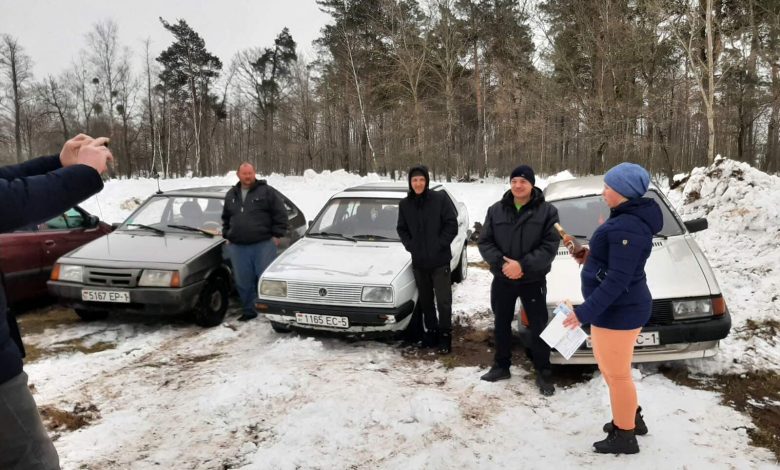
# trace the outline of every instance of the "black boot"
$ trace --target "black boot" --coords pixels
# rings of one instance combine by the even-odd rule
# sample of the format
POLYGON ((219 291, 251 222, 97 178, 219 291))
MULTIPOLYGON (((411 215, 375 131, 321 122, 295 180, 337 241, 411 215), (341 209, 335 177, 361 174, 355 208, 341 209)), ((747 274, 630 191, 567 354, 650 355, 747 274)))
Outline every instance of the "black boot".
POLYGON ((431 330, 424 332, 422 341, 420 347, 425 348, 432 348, 437 346, 438 342, 438 334, 437 330, 431 330))
POLYGON ((450 331, 441 331, 439 335, 438 346, 438 354, 450 354, 452 351, 452 335, 450 331))
POLYGON ((511 376, 510 372, 509 367, 504 367, 497 365, 493 365, 488 372, 481 376, 481 380, 492 382, 496 382, 494 381, 509 379, 511 376))
POLYGON ((555 393, 555 388, 551 378, 552 374, 550 369, 543 369, 536 372, 536 383, 539 388, 541 394, 545 396, 551 396, 555 393))
POLYGON ((604 440, 593 443, 596 453, 629 454, 634 454, 639 452, 638 444, 635 435, 634 430, 622 430, 613 425, 613 429, 604 440))
MULTIPOLYGON (((635 435, 642 436, 648 434, 648 429, 641 413, 642 409, 640 405, 637 409, 635 417, 635 427, 634 431, 635 435)), ((603 427, 603 431, 609 434, 614 427, 614 422, 608 422, 603 427)))

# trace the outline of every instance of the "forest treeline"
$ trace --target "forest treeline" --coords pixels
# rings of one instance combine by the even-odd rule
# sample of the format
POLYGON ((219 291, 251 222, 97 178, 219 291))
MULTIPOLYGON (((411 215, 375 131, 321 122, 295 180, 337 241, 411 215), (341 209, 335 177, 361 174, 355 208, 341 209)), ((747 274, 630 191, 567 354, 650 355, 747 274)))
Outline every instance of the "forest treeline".
POLYGON ((78 132, 110 136, 120 176, 168 176, 225 174, 243 160, 253 162, 261 173, 301 174, 307 168, 396 175, 414 163, 426 163, 437 178, 465 180, 488 174, 506 175, 518 163, 528 163, 544 174, 568 169, 577 174, 594 174, 627 159, 641 164, 666 177, 710 162, 718 154, 749 163, 767 172, 778 172, 780 156, 780 1, 771 0, 550 0, 535 2, 500 0, 316 0, 331 20, 320 32, 314 58, 302 58, 288 29, 279 32, 272 44, 251 44, 231 57, 216 57, 202 38, 184 19, 160 18, 159 26, 170 32, 171 43, 159 54, 150 53, 150 42, 134 50, 119 42, 120 19, 108 19, 93 25, 86 35, 86 47, 60 75, 33 76, 33 61, 18 38, 0 33, 0 162, 13 163, 58 150, 64 140, 78 132))

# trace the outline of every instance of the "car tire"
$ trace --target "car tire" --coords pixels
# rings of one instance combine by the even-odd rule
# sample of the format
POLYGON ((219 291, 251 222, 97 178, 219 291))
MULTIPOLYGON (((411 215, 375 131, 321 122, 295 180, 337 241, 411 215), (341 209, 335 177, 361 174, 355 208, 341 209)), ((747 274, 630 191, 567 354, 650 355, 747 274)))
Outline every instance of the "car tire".
POLYGON ((467 278, 468 267, 467 248, 465 244, 461 252, 460 259, 459 263, 455 270, 451 273, 451 279, 452 283, 459 283, 463 281, 467 278))
POLYGON ((223 321, 228 305, 229 297, 228 284, 223 278, 218 276, 210 279, 206 284, 201 292, 199 299, 194 312, 195 323, 204 327, 211 327, 219 325, 223 321))
POLYGON ((108 311, 98 310, 89 310, 77 308, 78 309, 74 309, 75 313, 84 321, 92 321, 103 320, 107 318, 109 313, 108 311))
POLYGON ((290 333, 292 330, 287 326, 281 323, 272 321, 270 323, 273 330, 278 333, 290 333))

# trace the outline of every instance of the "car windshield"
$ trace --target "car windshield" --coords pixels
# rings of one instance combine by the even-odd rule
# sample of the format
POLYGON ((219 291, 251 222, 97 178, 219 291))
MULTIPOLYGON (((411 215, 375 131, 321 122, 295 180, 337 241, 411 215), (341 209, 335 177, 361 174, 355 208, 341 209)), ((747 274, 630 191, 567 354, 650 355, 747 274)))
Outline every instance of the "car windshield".
POLYGON ((197 234, 202 230, 220 234, 222 226, 221 218, 223 202, 220 198, 175 196, 155 196, 147 201, 124 221, 118 230, 139 231, 149 232, 149 227, 167 232, 170 231, 197 234))
POLYGON ((307 235, 313 237, 341 239, 350 241, 365 240, 400 241, 396 229, 399 199, 367 198, 338 198, 330 200, 309 229, 307 235))
MULTIPOLYGON (((583 238, 590 239, 594 231, 609 217, 610 211, 600 194, 584 197, 551 201, 553 205, 557 208, 560 222, 563 228, 571 235, 583 238)), ((670 209, 663 200, 655 191, 651 189, 645 197, 651 197, 659 204, 663 217, 663 229, 657 234, 665 237, 683 234, 683 231, 670 209)))

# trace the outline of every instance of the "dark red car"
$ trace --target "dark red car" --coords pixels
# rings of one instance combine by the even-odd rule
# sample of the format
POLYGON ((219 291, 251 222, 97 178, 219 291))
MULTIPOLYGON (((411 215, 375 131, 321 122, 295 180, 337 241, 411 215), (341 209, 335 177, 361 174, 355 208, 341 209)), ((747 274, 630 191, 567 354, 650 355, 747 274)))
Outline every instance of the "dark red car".
POLYGON ((9 233, 0 233, 0 270, 4 276, 6 294, 9 304, 48 295, 46 283, 50 275, 52 267, 58 258, 92 240, 111 232, 112 227, 80 207, 76 206, 61 215, 41 224, 28 227, 9 233))

